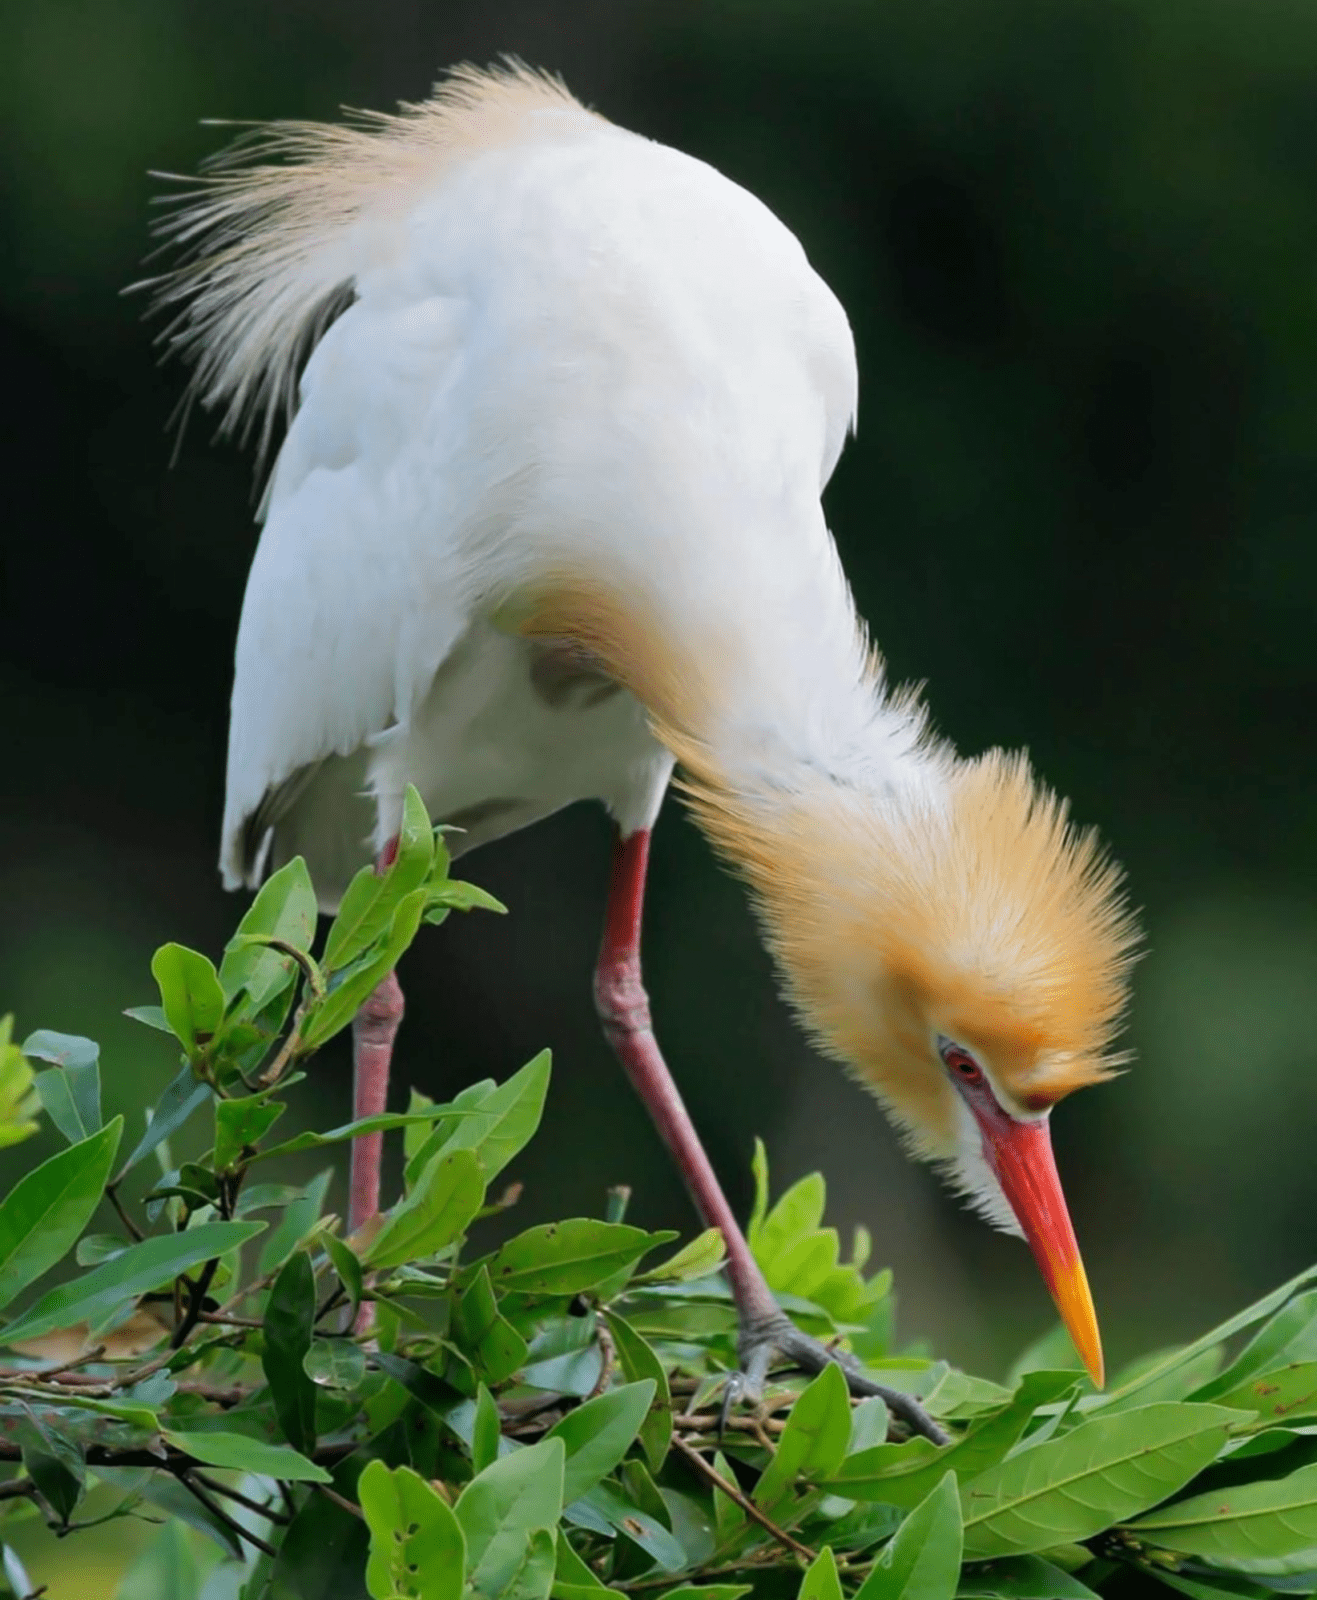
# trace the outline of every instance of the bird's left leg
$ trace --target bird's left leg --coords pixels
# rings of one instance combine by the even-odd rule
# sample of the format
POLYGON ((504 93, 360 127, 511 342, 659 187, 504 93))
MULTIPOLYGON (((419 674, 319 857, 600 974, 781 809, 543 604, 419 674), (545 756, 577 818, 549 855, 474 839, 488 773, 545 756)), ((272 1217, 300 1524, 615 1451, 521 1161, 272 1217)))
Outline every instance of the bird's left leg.
POLYGON ((778 1306, 727 1201, 655 1039, 640 963, 640 937, 650 833, 646 828, 617 838, 603 938, 594 981, 595 1002, 606 1036, 671 1153, 704 1224, 721 1230, 727 1254, 726 1267, 739 1317, 741 1372, 732 1384, 731 1399, 756 1397, 776 1353, 806 1371, 817 1372, 832 1360, 842 1367, 853 1395, 879 1395, 910 1430, 943 1444, 947 1437, 911 1397, 872 1382, 852 1356, 829 1349, 796 1328, 778 1306))
MULTIPOLYGON (((360 1008, 353 1022, 353 1121, 378 1115, 385 1111, 394 1043, 404 1012, 404 998, 396 973, 392 972, 378 984, 360 1008)), ((361 1135, 352 1142, 350 1173, 348 1227, 351 1234, 379 1211, 383 1133, 361 1135)), ((395 835, 385 846, 376 863, 376 872, 382 875, 392 866, 397 854, 399 838, 395 835)))

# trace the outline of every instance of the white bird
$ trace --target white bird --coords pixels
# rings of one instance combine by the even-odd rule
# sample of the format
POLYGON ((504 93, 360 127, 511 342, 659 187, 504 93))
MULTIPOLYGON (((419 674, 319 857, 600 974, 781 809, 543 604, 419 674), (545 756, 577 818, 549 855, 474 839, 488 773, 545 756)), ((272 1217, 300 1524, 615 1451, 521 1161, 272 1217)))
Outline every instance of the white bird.
MULTIPOLYGON (((604 802, 619 838, 594 993, 607 1035, 675 1156, 705 1223, 722 1229, 741 1326, 745 1388, 754 1390, 775 1351, 813 1370, 832 1357, 784 1318, 753 1259, 655 1043, 639 963, 647 843, 676 761, 703 829, 749 884, 787 994, 815 1038, 873 1089, 917 1155, 935 1161, 992 1223, 1024 1234, 1095 1382, 1103 1362, 1091 1299, 1051 1154, 1047 1112, 1064 1093, 1108 1074, 1134 936, 1115 869, 1017 755, 964 760, 930 734, 917 698, 890 690, 860 622, 819 502, 856 414, 856 358, 846 316, 790 231, 757 199, 704 163, 620 128, 582 107, 557 80, 518 66, 455 70, 426 103, 336 126, 278 122, 247 138, 185 195, 163 231, 189 254, 157 287, 176 314, 166 340, 195 361, 194 394, 232 426, 260 416, 265 443, 281 410, 290 420, 270 481, 238 635, 221 859, 227 886, 251 886, 294 853, 306 856, 326 911, 364 861, 387 860, 409 782, 467 850, 584 798, 604 802)), ((391 977, 365 1007, 356 1027, 356 1114, 381 1110, 403 997, 391 977)), ((378 1206, 379 1135, 354 1147, 352 1226, 378 1206)), ((888 1396, 914 1428, 938 1432, 904 1396, 888 1396)), ((882 1391, 842 1357, 854 1390, 882 1391)))

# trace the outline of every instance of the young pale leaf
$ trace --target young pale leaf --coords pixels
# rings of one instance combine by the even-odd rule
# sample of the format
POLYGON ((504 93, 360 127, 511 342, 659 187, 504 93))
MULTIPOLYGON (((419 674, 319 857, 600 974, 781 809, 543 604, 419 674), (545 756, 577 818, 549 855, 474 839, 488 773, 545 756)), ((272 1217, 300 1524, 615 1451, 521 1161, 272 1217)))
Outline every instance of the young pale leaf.
POLYGON ((478 1387, 471 1447, 473 1474, 478 1475, 498 1458, 501 1439, 501 1421, 497 1405, 487 1387, 482 1382, 478 1387))
POLYGON ((441 1151, 446 1154, 457 1149, 471 1149, 476 1156, 487 1185, 522 1150, 539 1126, 550 1078, 551 1054, 546 1049, 486 1097, 451 1129, 441 1126, 429 1137, 407 1164, 406 1183, 415 1184, 427 1165, 441 1151))
POLYGON ((500 1291, 550 1295, 573 1294, 588 1290, 673 1235, 651 1234, 634 1227, 579 1218, 532 1228, 508 1241, 489 1264, 490 1277, 500 1291))
POLYGON ((297 1249, 289 1257, 272 1286, 263 1317, 263 1347, 261 1359, 275 1413, 290 1445, 303 1454, 315 1449, 316 1407, 315 1385, 303 1366, 311 1348, 317 1306, 314 1274, 306 1253, 297 1249))
POLYGON ((364 1264, 375 1269, 394 1267, 438 1253, 462 1236, 484 1202, 485 1186, 476 1156, 469 1150, 457 1150, 434 1159, 408 1197, 390 1212, 363 1255, 364 1264))
POLYGON ((673 1407, 667 1374, 656 1353, 628 1322, 610 1308, 605 1313, 613 1339, 619 1363, 626 1378, 633 1383, 648 1380, 655 1384, 655 1394, 651 1409, 640 1426, 639 1437, 651 1470, 657 1473, 665 1461, 673 1431, 673 1407))
POLYGON ((615 1388, 586 1401, 563 1417, 550 1431, 547 1437, 561 1439, 566 1449, 563 1489, 564 1502, 571 1505, 618 1465, 635 1439, 654 1397, 655 1384, 647 1380, 615 1388))
POLYGON ((197 1079, 190 1065, 184 1065, 167 1087, 154 1108, 146 1131, 126 1161, 118 1177, 124 1176, 182 1125, 200 1106, 211 1098, 213 1092, 209 1085, 197 1079))
POLYGON ((537 1563, 543 1565, 543 1541, 534 1537, 542 1531, 548 1540, 548 1575, 543 1591, 546 1596, 553 1576, 553 1530, 561 1517, 565 1447, 560 1439, 548 1438, 526 1449, 498 1458, 467 1484, 456 1504, 455 1512, 466 1538, 469 1587, 479 1596, 503 1596, 524 1570, 529 1552, 538 1543, 537 1563))
POLYGON ((823 1480, 837 1470, 845 1457, 851 1430, 851 1410, 846 1379, 840 1367, 830 1362, 801 1392, 790 1412, 773 1457, 754 1490, 754 1502, 768 1512, 790 1496, 797 1476, 823 1480))
POLYGON ((772 1284, 773 1280, 771 1272, 782 1255, 805 1238, 816 1233, 820 1227, 826 1203, 826 1186, 821 1174, 813 1173, 800 1180, 785 1192, 773 1206, 750 1241, 757 1260, 772 1284))
POLYGON ((956 1592, 962 1549, 961 1513, 955 1473, 948 1471, 928 1496, 907 1517, 856 1594, 855 1600, 951 1600, 956 1592))
POLYGON ((1271 1425, 1317 1415, 1317 1361, 1303 1361, 1265 1372, 1220 1395, 1215 1402, 1229 1408, 1256 1411, 1264 1424, 1271 1425))
POLYGON ((404 813, 396 858, 383 874, 370 867, 361 869, 351 881, 327 935, 322 961, 326 970, 339 971, 360 958, 385 935, 401 902, 425 883, 433 860, 433 834, 417 791, 410 785, 404 803, 404 813))
POLYGON ((453 1332, 456 1342, 480 1366, 491 1383, 497 1384, 509 1377, 525 1362, 528 1352, 526 1340, 499 1312, 487 1268, 482 1265, 454 1308, 453 1332))
POLYGON ((11 1042, 13 1015, 0 1016, 0 1148, 5 1148, 27 1139, 38 1131, 38 1123, 34 1120, 42 1102, 34 1089, 34 1071, 21 1050, 11 1042))
POLYGON ((632 1280, 635 1286, 663 1283, 679 1283, 709 1276, 720 1268, 726 1256, 724 1239, 720 1229, 712 1228, 702 1233, 666 1260, 632 1280))
POLYGON ((159 948, 152 959, 151 970, 160 990, 162 1007, 172 1030, 190 1056, 219 1029, 225 1009, 225 997, 214 965, 204 955, 172 941, 159 948))
POLYGON ((1074 1386, 1073 1374, 1033 1372, 1024 1375, 1010 1403, 994 1414, 976 1422, 952 1446, 937 1449, 924 1439, 872 1446, 848 1457, 825 1485, 831 1492, 861 1501, 880 1501, 900 1507, 912 1507, 927 1496, 948 1470, 955 1470, 962 1483, 1002 1461, 1021 1437, 1040 1406, 1053 1402, 1074 1386))
POLYGON ((85 1274, 50 1291, 0 1332, 0 1342, 12 1344, 84 1321, 96 1322, 118 1306, 173 1281, 182 1271, 236 1248, 263 1230, 264 1224, 257 1222, 208 1222, 183 1233, 152 1237, 131 1246, 120 1255, 85 1274))
POLYGON ((316 896, 303 858, 294 857, 265 881, 225 949, 218 975, 225 997, 231 1001, 241 990, 247 992, 243 1011, 253 1014, 264 1009, 298 974, 296 959, 260 941, 274 939, 298 951, 309 952, 314 936, 317 912, 316 896))
POLYGON ((370 1460, 357 1481, 357 1496, 370 1531, 370 1555, 365 1578, 372 1600, 461 1600, 466 1559, 466 1545, 462 1529, 453 1511, 419 1474, 404 1466, 390 1470, 382 1460, 370 1460))
POLYGON ((1024 1451, 963 1485, 965 1554, 972 1559, 1034 1552, 1089 1537, 1176 1492, 1216 1457, 1239 1413, 1212 1406, 1163 1402, 1109 1416, 1102 1414, 1059 1437, 1024 1451))
POLYGON ((330 1473, 292 1448, 267 1443, 244 1434, 206 1430, 186 1431, 176 1428, 162 1429, 162 1438, 175 1448, 196 1460, 210 1466, 257 1474, 283 1481, 327 1483, 331 1481, 330 1473))
POLYGON ((95 1212, 115 1157, 124 1123, 120 1115, 103 1129, 52 1157, 20 1180, 0 1204, 0 1308, 6 1304, 66 1255, 95 1212))
POLYGON ((1222 1567, 1246 1572, 1271 1558, 1288 1556, 1317 1546, 1317 1467, 1314 1463, 1284 1478, 1248 1483, 1183 1500, 1127 1524, 1133 1536, 1156 1547, 1199 1558, 1222 1567))
POLYGON ((834 1554, 831 1546, 824 1546, 804 1574, 797 1595, 797 1600, 844 1600, 834 1554))
POLYGON ((969 1567, 962 1576, 957 1591, 957 1600, 1099 1600, 1094 1591, 1062 1568, 1033 1555, 1003 1559, 969 1567))
POLYGON ((255 1146, 286 1109, 282 1103, 258 1096, 221 1100, 216 1103, 216 1129, 214 1151, 214 1167, 217 1172, 225 1172, 238 1163, 245 1149, 255 1146))
POLYGON ((39 1029, 25 1040, 22 1049, 27 1057, 51 1062, 57 1070, 40 1073, 36 1080, 37 1092, 48 1115, 71 1144, 94 1134, 102 1126, 100 1095, 99 1046, 89 1039, 39 1029))
POLYGON ((422 887, 403 897, 393 912, 387 934, 375 954, 347 969, 337 984, 332 983, 327 994, 311 1011, 301 1031, 301 1049, 304 1053, 317 1049, 353 1021, 362 1004, 383 979, 392 971, 416 935, 427 892, 422 887))

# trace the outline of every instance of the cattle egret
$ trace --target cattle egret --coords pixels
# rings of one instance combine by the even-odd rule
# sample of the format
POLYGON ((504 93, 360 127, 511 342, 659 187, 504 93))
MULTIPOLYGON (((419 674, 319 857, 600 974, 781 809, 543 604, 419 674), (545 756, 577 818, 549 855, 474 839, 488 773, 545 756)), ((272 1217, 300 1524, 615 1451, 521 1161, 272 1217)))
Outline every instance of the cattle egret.
MULTIPOLYGON (((618 835, 594 992, 604 1031, 679 1165, 702 1219, 722 1230, 741 1327, 740 1395, 753 1395, 776 1354, 809 1371, 840 1358, 855 1393, 884 1393, 857 1366, 800 1334, 779 1309, 739 1229, 657 1046, 640 973, 640 926, 650 834, 675 765, 699 826, 748 883, 787 995, 813 1037, 877 1095, 916 1156, 935 1162, 993 1225, 1024 1235, 1094 1383, 1103 1381, 1098 1324, 1050 1148, 1048 1111, 1062 1095, 1109 1074, 1134 937, 1115 867, 1017 754, 963 759, 930 732, 917 697, 890 689, 856 612, 819 501, 856 414, 856 361, 847 317, 788 229, 757 199, 704 163, 608 123, 550 78, 518 65, 454 71, 426 103, 336 126, 279 122, 246 136, 183 195, 162 231, 188 254, 156 287, 175 315, 165 341, 195 361, 193 394, 233 424, 287 414, 238 630, 222 851, 224 882, 247 887, 298 852, 306 857, 327 912, 363 861, 388 859, 409 782, 462 850, 489 842, 582 798, 604 802, 618 835)), ((356 1115, 382 1110, 403 995, 391 976, 355 1024, 356 1115)), ((354 1145, 350 1222, 356 1228, 379 1203, 379 1135, 354 1145)), ((906 1396, 889 1396, 910 1427, 941 1436, 906 1396)))

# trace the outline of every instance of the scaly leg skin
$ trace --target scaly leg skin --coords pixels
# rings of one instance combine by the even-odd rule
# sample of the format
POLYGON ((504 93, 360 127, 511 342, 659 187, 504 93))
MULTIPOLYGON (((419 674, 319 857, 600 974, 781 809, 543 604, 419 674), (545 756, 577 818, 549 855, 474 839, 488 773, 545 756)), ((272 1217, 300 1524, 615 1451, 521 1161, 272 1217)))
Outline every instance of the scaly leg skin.
POLYGON ((881 1397, 910 1431, 943 1445, 948 1437, 911 1397, 873 1382, 852 1356, 831 1350, 798 1330, 780 1309, 735 1219, 655 1040, 640 964, 640 932, 649 843, 647 829, 617 840, 603 938, 594 981, 595 1002, 605 1034, 674 1158, 702 1220, 723 1233, 727 1255, 726 1267, 740 1321, 739 1353, 742 1369, 729 1383, 726 1404, 757 1403, 775 1353, 785 1357, 792 1366, 816 1373, 831 1361, 841 1366, 853 1395, 881 1397))
MULTIPOLYGON (((353 1022, 354 1068, 354 1121, 383 1113, 386 1103, 393 1046, 404 1011, 404 998, 395 973, 388 974, 365 1001, 353 1022)), ((348 1227, 352 1234, 379 1211, 382 1135, 378 1132, 357 1137, 352 1143, 348 1227)))

